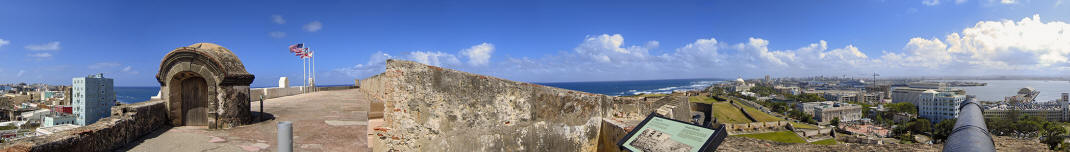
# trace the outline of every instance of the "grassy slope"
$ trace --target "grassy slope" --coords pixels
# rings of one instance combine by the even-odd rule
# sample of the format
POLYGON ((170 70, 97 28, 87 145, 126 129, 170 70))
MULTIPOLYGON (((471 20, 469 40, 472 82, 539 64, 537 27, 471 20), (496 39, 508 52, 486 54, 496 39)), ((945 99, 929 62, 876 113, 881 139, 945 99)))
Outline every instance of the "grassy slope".
POLYGON ((736 136, 752 138, 758 139, 769 140, 777 142, 788 143, 806 143, 805 139, 802 138, 790 131, 780 131, 778 132, 760 133, 756 134, 752 134, 734 135, 736 136))
POLYGON ((744 105, 741 105, 756 121, 761 122, 770 122, 779 121, 783 120, 783 119, 776 117, 752 107, 744 105))
POLYGON ((690 102, 702 103, 711 104, 715 102, 719 102, 716 99, 703 96, 690 96, 689 99, 690 102))
POLYGON ((819 129, 818 127, 810 124, 803 123, 791 122, 794 127, 800 129, 819 129))
POLYGON ((750 123, 751 121, 744 116, 743 113, 729 103, 725 102, 711 103, 714 117, 718 119, 722 123, 750 123))

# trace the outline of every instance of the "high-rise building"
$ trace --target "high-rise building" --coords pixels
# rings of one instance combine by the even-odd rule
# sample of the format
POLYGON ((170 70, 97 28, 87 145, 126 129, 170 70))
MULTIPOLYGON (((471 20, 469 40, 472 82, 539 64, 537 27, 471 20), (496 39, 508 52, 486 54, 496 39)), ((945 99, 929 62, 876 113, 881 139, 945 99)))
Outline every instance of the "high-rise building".
POLYGON ((115 106, 116 99, 116 95, 113 88, 113 79, 103 77, 103 74, 97 74, 84 77, 73 78, 73 98, 72 103, 74 114, 76 117, 75 124, 84 126, 93 123, 102 118, 108 117, 111 113, 111 107, 115 106))

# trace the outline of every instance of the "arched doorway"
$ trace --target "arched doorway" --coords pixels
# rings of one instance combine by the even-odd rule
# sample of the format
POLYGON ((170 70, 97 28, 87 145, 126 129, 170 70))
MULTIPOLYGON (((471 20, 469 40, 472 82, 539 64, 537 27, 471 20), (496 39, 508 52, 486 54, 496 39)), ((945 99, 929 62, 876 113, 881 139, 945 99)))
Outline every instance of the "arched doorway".
POLYGON ((161 97, 167 101, 166 107, 169 121, 175 126, 207 126, 211 129, 220 129, 234 127, 252 122, 250 108, 249 85, 255 77, 245 71, 244 66, 233 52, 216 44, 206 43, 198 43, 185 47, 180 47, 167 54, 161 62, 160 69, 156 76, 161 85, 161 97))
POLYGON ((183 103, 183 124, 190 126, 208 126, 207 109, 207 83, 202 77, 191 77, 181 81, 181 89, 184 93, 181 100, 183 103))

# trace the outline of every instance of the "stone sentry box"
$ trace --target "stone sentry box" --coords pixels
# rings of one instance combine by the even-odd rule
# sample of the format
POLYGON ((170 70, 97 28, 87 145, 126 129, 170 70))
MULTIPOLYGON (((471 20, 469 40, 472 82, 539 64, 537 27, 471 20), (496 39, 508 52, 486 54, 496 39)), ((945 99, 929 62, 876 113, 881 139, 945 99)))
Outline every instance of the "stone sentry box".
POLYGON ((229 50, 213 43, 199 43, 175 49, 166 55, 161 62, 160 69, 156 77, 161 86, 161 97, 166 103, 168 118, 171 124, 177 126, 207 126, 211 129, 221 129, 230 128, 250 123, 252 120, 250 108, 249 85, 254 79, 254 75, 248 73, 240 60, 229 50))

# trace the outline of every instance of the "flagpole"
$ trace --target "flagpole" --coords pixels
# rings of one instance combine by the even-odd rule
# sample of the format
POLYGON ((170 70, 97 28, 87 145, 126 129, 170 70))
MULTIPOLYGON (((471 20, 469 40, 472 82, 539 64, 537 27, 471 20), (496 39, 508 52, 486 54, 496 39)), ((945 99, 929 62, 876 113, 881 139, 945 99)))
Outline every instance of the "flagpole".
MULTIPOLYGON (((307 73, 305 59, 303 57, 299 56, 300 61, 301 59, 302 65, 302 79, 304 79, 304 76, 305 78, 307 73)), ((302 92, 306 92, 307 88, 307 81, 302 80, 303 83, 302 88, 302 92)))
POLYGON ((315 83, 317 82, 316 79, 316 74, 317 76, 315 69, 315 58, 316 58, 314 53, 312 52, 310 52, 310 57, 312 61, 312 84, 314 88, 313 90, 316 91, 319 89, 315 89, 316 85, 315 83))

